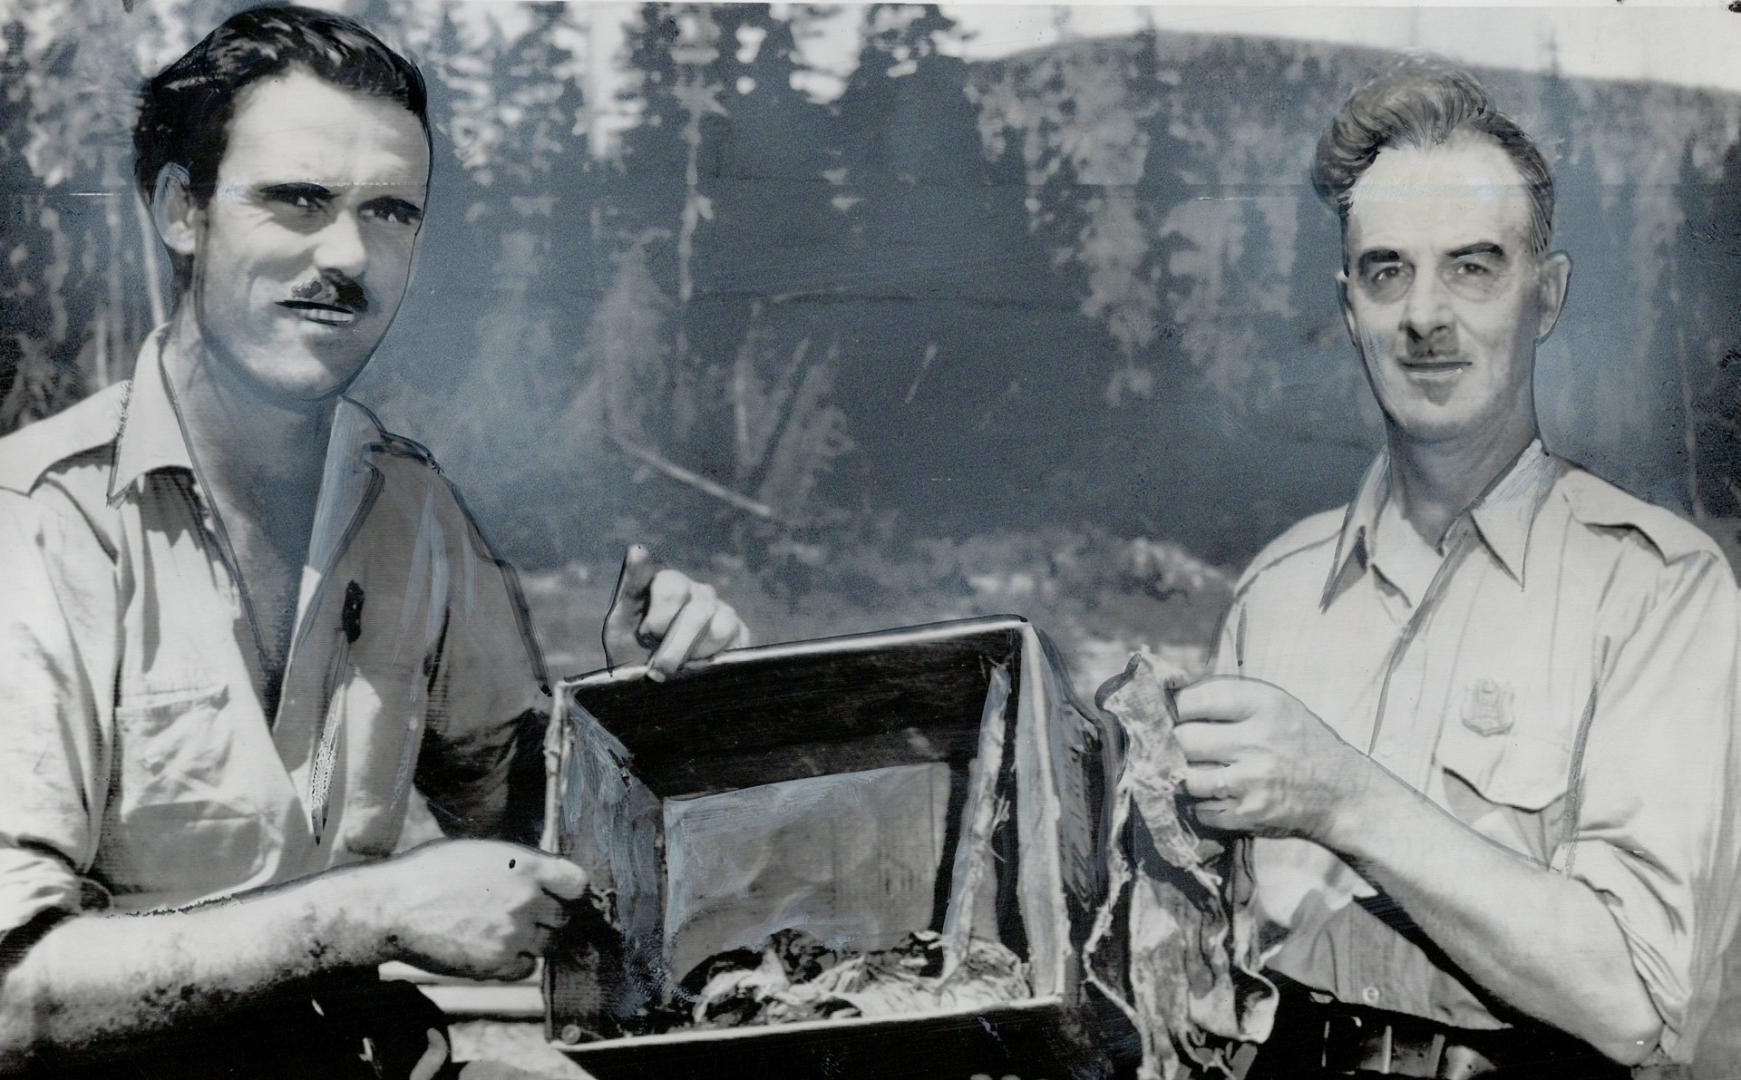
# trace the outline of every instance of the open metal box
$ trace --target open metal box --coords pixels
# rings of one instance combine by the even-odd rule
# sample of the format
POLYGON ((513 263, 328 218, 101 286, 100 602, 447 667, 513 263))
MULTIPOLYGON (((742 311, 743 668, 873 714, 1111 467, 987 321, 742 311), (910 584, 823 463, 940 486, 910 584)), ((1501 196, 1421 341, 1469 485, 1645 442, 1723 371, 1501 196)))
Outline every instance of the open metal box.
POLYGON ((1103 887, 1104 737, 1095 720, 1072 707, 1067 682, 1038 634, 1019 617, 1003 616, 734 651, 689 667, 664 684, 648 680, 640 666, 595 673, 562 683, 554 723, 547 845, 586 868, 596 887, 614 894, 614 930, 598 926, 571 933, 551 951, 545 977, 547 1036, 597 1077, 682 1075, 932 1076, 947 1072, 1060 1076, 1097 1071, 1080 1029, 1083 996, 1080 948, 1103 887), (770 932, 800 928, 840 949, 877 949, 916 929, 996 939, 1025 961, 1032 997, 996 1007, 657 1034, 638 1034, 637 1016, 699 961, 725 949, 757 946, 770 932))

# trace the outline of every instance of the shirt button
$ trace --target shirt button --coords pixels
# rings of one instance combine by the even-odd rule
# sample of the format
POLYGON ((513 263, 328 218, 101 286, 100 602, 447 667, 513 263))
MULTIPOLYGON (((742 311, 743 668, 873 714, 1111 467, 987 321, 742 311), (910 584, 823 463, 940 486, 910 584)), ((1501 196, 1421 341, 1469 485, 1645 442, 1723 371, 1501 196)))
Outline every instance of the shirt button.
POLYGON ((1368 986, 1362 990, 1361 996, 1365 1003, 1370 1006, 1376 1005, 1379 1001, 1381 996, 1379 991, 1376 987, 1368 986))

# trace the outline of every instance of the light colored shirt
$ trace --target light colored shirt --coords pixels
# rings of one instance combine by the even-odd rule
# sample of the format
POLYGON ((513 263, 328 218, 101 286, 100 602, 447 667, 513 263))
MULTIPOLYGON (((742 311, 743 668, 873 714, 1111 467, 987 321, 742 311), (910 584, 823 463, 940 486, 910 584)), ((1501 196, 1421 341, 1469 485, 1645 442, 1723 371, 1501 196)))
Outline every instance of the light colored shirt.
POLYGON ((264 715, 258 640, 160 364, 155 334, 140 355, 134 377, 0 442, 0 938, 48 912, 106 907, 127 912, 177 906, 292 879, 440 834, 501 829, 514 753, 540 702, 541 666, 511 572, 497 560, 423 448, 383 431, 368 410, 346 399, 337 404, 276 716, 264 715))
MULTIPOLYGON (((1717 957, 1737 918, 1736 754, 1733 745, 1739 605, 1731 569, 1712 541, 1691 525, 1546 452, 1534 443, 1436 546, 1419 537, 1389 499, 1389 458, 1378 458, 1349 507, 1307 518, 1264 549, 1241 580, 1216 653, 1215 671, 1265 680, 1291 693, 1351 743, 1483 836, 1590 886, 1608 907, 1665 1026, 1658 1057, 1687 1060, 1714 1004, 1717 957)), ((1497 1028, 1505 1023, 1396 906, 1332 852, 1304 839, 1256 840, 1253 856, 1260 914, 1287 934, 1270 963, 1283 974, 1351 1003, 1402 1011, 1464 1028, 1497 1028)))

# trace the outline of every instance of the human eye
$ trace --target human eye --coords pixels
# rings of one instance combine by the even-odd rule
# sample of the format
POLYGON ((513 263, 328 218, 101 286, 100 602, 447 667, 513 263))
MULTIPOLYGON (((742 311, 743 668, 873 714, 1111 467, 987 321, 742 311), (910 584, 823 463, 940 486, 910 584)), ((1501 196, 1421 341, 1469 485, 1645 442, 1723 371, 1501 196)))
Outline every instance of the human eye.
POLYGON ((1412 279, 1412 267, 1399 257, 1365 259, 1362 264, 1361 279, 1367 291, 1378 300, 1387 302, 1397 298, 1406 292, 1412 279))
POLYGON ((261 191, 265 201, 283 209, 311 213, 324 208, 332 198, 331 192, 321 186, 312 184, 282 184, 268 186, 261 191))
POLYGON ((1483 250, 1455 255, 1442 270, 1447 283, 1466 296, 1483 299, 1494 295, 1503 288, 1507 266, 1503 253, 1491 250, 1483 250))
POLYGON ((389 197, 383 197, 369 202, 364 208, 366 213, 379 220, 396 225, 414 226, 420 223, 422 216, 422 210, 411 202, 401 199, 389 197))

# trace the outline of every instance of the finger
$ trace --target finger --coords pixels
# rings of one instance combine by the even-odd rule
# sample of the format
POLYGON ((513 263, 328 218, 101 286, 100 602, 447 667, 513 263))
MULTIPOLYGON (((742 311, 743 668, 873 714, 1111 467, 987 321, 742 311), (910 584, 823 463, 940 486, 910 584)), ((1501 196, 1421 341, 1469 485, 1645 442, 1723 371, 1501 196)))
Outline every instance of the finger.
POLYGON ((1175 704, 1181 723, 1191 721, 1231 722, 1248 718, 1258 710, 1266 683, 1236 677, 1211 677, 1179 689, 1175 696, 1175 704))
POLYGON ((426 1031, 428 1046, 408 1075, 408 1080, 434 1080, 442 1066, 446 1063, 449 1053, 449 1048, 446 1040, 439 1030, 431 1028, 426 1031))
POLYGON ((1250 771, 1236 766, 1192 766, 1185 771, 1183 786, 1185 792, 1194 799, 1221 801, 1236 801, 1249 791, 1255 779, 1250 771))
POLYGON ((740 621, 737 631, 732 640, 727 647, 732 649, 747 648, 753 644, 753 637, 747 625, 740 621))
POLYGON ((1188 762, 1193 764, 1212 763, 1226 764, 1237 759, 1250 743, 1246 732, 1240 724, 1193 721, 1177 724, 1174 728, 1174 735, 1188 762))
POLYGON ((646 609, 637 629, 644 639, 653 642, 664 637, 675 618, 694 593, 703 588, 682 573, 672 570, 661 570, 648 585, 646 609))
POLYGON ((714 655, 727 648, 737 637, 743 624, 730 604, 720 603, 689 651, 690 659, 700 659, 714 655))
POLYGON ((647 547, 640 544, 632 544, 626 550, 612 602, 613 610, 627 602, 633 604, 646 596, 648 589, 661 568, 647 547))
POLYGON ((689 600, 677 614, 665 631, 660 645, 648 663, 654 677, 667 676, 675 672, 685 660, 689 659, 696 640, 711 619, 717 604, 709 590, 704 594, 700 585, 692 590, 689 600))
POLYGON ((1241 801, 1237 799, 1207 800, 1191 804, 1189 811, 1200 825, 1214 829, 1228 831, 1245 831, 1248 823, 1240 812, 1241 801))
POLYGON ((572 901, 581 897, 587 886, 588 878, 585 870, 570 861, 558 857, 540 854, 531 865, 540 886, 544 892, 561 901, 572 901))
POLYGON ((541 894, 538 900, 530 906, 525 914, 531 925, 553 931, 560 931, 569 921, 569 903, 546 894, 541 894))
POLYGON ((602 638, 607 660, 612 663, 627 660, 638 654, 638 648, 647 648, 637 638, 637 631, 648 608, 648 593, 651 582, 656 578, 660 565, 644 545, 634 544, 627 549, 612 600, 603 625, 602 638))

